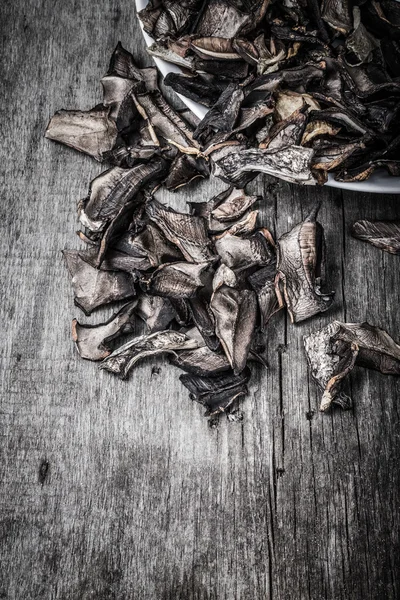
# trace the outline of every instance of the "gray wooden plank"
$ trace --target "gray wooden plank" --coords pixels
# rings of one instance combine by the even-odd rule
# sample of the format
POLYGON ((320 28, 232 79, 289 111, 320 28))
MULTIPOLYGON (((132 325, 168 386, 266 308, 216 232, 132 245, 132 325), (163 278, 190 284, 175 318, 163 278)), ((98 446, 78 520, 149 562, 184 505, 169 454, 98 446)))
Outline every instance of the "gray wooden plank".
MULTIPOLYGON (((2 345, 1 350, 1 490, 0 597, 16 600, 137 599, 141 600, 310 599, 398 598, 399 513, 395 495, 398 488, 398 381, 359 369, 352 379, 354 410, 348 413, 318 414, 319 393, 307 375, 301 335, 336 318, 377 320, 395 335, 399 332, 397 260, 348 237, 351 221, 363 217, 399 217, 397 199, 344 194, 330 190, 301 190, 271 179, 257 178, 251 187, 265 195, 263 218, 278 236, 299 221, 322 193, 324 200, 320 221, 326 226, 332 288, 337 289, 333 310, 300 326, 291 326, 282 314, 273 318, 267 339, 269 371, 255 367, 250 394, 243 405, 244 421, 210 429, 198 405, 191 403, 177 380, 178 371, 161 361, 161 372, 152 374, 152 361, 141 364, 130 382, 122 382, 77 357, 70 338, 70 320, 78 315, 61 258, 60 249, 76 246, 74 206, 101 167, 88 158, 42 139, 48 117, 58 108, 89 108, 101 99, 99 82, 118 39, 149 65, 131 3, 108 0, 102 3, 31 1, 2 6, 3 58, 1 119, 3 128, 0 256, 2 345)), ((200 199, 221 189, 220 181, 195 186, 188 194, 200 199)), ((188 195, 162 193, 162 199, 183 208, 188 195)))

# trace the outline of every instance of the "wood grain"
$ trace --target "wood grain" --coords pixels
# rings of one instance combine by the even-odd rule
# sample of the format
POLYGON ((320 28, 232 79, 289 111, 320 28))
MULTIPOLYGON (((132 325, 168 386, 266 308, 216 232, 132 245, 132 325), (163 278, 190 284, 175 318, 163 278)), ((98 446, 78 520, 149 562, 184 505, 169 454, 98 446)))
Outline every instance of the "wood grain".
MULTIPOLYGON (((353 411, 318 414, 319 392, 308 375, 301 336, 336 318, 380 324, 400 339, 400 259, 351 238, 348 230, 356 218, 400 218, 400 198, 294 187, 270 178, 258 178, 251 187, 264 196, 263 218, 278 236, 287 230, 322 196, 324 200, 320 218, 327 231, 330 285, 337 292, 333 308, 321 317, 293 327, 282 314, 273 319, 267 337, 269 371, 255 367, 251 393, 243 405, 244 421, 232 424, 222 421, 217 429, 210 429, 200 407, 190 402, 178 379, 178 371, 161 361, 161 372, 153 372, 154 361, 140 364, 130 382, 122 382, 76 356, 70 336, 70 321, 76 316, 85 321, 73 305, 68 277, 61 260, 61 249, 77 247, 75 202, 86 193, 88 183, 102 168, 86 157, 42 138, 49 117, 59 108, 89 108, 102 99, 99 82, 118 39, 148 65, 132 2, 107 0, 100 3, 51 0, 27 1, 2 4, 1 123, 2 127, 0 248, 1 306, 1 451, 0 598, 11 600, 323 600, 394 600, 400 597, 399 530, 399 380, 357 368, 352 377, 353 411)), ((162 199, 183 208, 188 197, 202 199, 225 187, 212 180, 176 195, 163 193, 162 199)))

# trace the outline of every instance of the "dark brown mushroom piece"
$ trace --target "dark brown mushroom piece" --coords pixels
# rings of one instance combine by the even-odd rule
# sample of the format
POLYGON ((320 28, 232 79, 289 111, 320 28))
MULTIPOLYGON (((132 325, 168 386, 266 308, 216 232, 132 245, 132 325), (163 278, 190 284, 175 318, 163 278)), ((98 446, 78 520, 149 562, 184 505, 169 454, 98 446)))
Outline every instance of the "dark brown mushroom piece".
POLYGON ((140 281, 141 285, 146 292, 151 294, 179 300, 194 297, 197 293, 204 285, 204 280, 201 275, 209 268, 209 263, 203 263, 197 264, 182 262, 174 262, 176 263, 163 264, 151 274, 142 276, 140 281))
POLYGON ((142 292, 138 298, 136 310, 136 314, 145 322, 148 333, 153 333, 167 329, 176 316, 176 313, 169 299, 158 296, 153 296, 143 293, 142 292))
POLYGON ((97 160, 102 162, 104 153, 111 151, 115 144, 117 139, 117 128, 115 122, 109 117, 109 109, 100 105, 86 112, 77 110, 60 110, 52 117, 46 130, 45 136, 49 139, 59 142, 91 156, 97 160))
POLYGON ((227 357, 235 373, 241 373, 245 367, 252 342, 257 319, 257 302, 255 294, 252 290, 240 289, 236 289, 222 284, 212 295, 210 306, 215 319, 215 330, 227 357))
POLYGON ((352 230, 352 235, 360 240, 365 241, 391 254, 400 254, 400 221, 374 221, 362 220, 354 223, 352 230))
POLYGON ((178 247, 188 262, 202 262, 212 260, 213 256, 210 247, 210 242, 207 236, 207 231, 205 221, 200 217, 195 216, 175 211, 171 208, 165 206, 154 199, 147 204, 146 210, 150 219, 160 227, 166 237, 174 244, 178 247))
POLYGON ((324 285, 325 267, 325 245, 324 232, 321 224, 316 221, 319 205, 304 221, 298 224, 290 231, 279 238, 277 245, 277 288, 278 297, 282 295, 286 305, 292 322, 296 323, 302 321, 328 309, 332 302, 333 293, 325 293, 320 289, 324 285))
POLYGON ((226 372, 209 377, 192 374, 184 374, 180 376, 180 380, 190 393, 190 398, 198 402, 206 407, 206 411, 205 416, 210 416, 217 415, 223 412, 227 412, 237 398, 245 396, 248 391, 247 386, 250 376, 250 371, 247 369, 238 375, 236 375, 231 371, 226 372))
POLYGON ((213 152, 211 156, 213 174, 231 184, 241 186, 249 182, 249 174, 252 179, 259 173, 274 175, 289 182, 305 185, 315 185, 316 181, 311 168, 314 151, 309 148, 298 146, 289 146, 272 150, 255 148, 247 149, 240 146, 234 146, 226 150, 213 152))
POLYGON ((146 357, 169 353, 173 354, 179 350, 188 350, 198 347, 198 341, 189 338, 183 333, 171 330, 166 330, 138 337, 121 346, 115 350, 106 358, 100 363, 100 368, 111 372, 124 379, 128 376, 129 372, 138 361, 146 357))
POLYGON ((72 323, 72 336, 79 353, 82 358, 94 361, 104 360, 111 352, 111 342, 123 335, 134 331, 136 319, 135 313, 136 309, 137 301, 126 305, 106 322, 95 325, 87 324, 80 324, 75 318, 72 323))
POLYGON ((382 373, 392 375, 400 375, 400 347, 387 332, 380 328, 366 323, 342 323, 335 321, 326 327, 305 337, 304 344, 311 373, 323 391, 320 410, 327 411, 333 403, 339 404, 343 408, 350 408, 351 400, 342 390, 343 381, 355 365, 380 371, 382 373))
POLYGON ((230 364, 224 353, 212 351, 208 346, 203 346, 193 350, 178 351, 175 356, 170 357, 170 363, 191 374, 203 377, 208 377, 213 376, 222 372, 230 370, 230 364))
POLYGON ((129 273, 120 271, 107 271, 99 270, 93 267, 81 258, 78 250, 64 250, 63 254, 71 277, 75 303, 86 315, 90 315, 93 310, 101 306, 114 302, 128 299, 136 296, 135 282, 137 281, 137 275, 133 273, 129 273))
POLYGON ((91 182, 88 197, 82 203, 80 209, 80 222, 91 231, 102 231, 111 220, 118 215, 119 211, 124 207, 126 203, 137 195, 139 191, 147 182, 156 180, 162 177, 165 172, 166 164, 162 159, 153 159, 153 161, 145 164, 140 164, 130 169, 126 169, 119 167, 112 168, 102 173, 91 182))

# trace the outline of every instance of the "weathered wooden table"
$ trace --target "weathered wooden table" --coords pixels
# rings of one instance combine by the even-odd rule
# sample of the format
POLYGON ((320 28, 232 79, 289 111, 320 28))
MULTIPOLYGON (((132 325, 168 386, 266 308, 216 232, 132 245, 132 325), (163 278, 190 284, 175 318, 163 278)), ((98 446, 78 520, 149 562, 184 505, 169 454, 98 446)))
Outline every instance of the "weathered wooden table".
MULTIPOLYGON (((163 361, 160 373, 152 372, 152 361, 139 365, 129 383, 120 381, 77 357, 70 336, 70 321, 80 312, 73 305, 69 280, 61 259, 61 249, 76 246, 75 201, 86 194, 88 183, 102 168, 86 157, 42 138, 49 117, 59 108, 89 108, 101 100, 100 78, 118 40, 148 64, 132 2, 120 1, 27 0, 2 5, 1 148, 1 308, 2 339, 1 469, 0 598, 15 600, 321 600, 387 600, 400 598, 399 565, 399 380, 357 368, 352 377, 353 411, 318 413, 319 393, 308 374, 301 336, 334 319, 377 323, 400 339, 400 259, 351 238, 348 229, 357 218, 400 218, 400 198, 315 189, 300 189, 272 179, 258 178, 252 187, 264 195, 264 219, 279 235, 298 222, 318 197, 324 198, 320 219, 327 233, 330 285, 337 292, 333 308, 323 316, 293 327, 280 313, 272 322, 267 337, 270 371, 255 369, 251 393, 243 405, 244 421, 230 425, 224 418, 217 429, 210 429, 199 405, 190 402, 175 370, 163 361)), ((190 193, 197 199, 211 196, 221 182, 198 184, 190 193)), ((175 205, 185 207, 184 193, 174 196, 175 205)))

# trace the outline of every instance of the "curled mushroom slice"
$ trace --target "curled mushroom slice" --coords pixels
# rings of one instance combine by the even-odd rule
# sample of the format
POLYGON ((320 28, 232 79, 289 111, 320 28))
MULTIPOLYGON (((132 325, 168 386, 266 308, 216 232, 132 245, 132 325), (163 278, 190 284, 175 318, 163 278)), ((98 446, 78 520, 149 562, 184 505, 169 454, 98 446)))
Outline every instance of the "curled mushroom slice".
POLYGON ((305 127, 306 127, 307 117, 305 113, 306 107, 305 106, 291 114, 288 118, 281 121, 271 128, 267 138, 258 146, 261 148, 267 148, 270 150, 284 148, 291 145, 300 145, 305 127))
POLYGON ((166 237, 179 248, 187 261, 192 262, 204 262, 213 258, 209 245, 210 244, 204 219, 196 216, 177 212, 153 199, 146 207, 146 211, 150 219, 160 227, 166 237))
POLYGON ((353 30, 346 40, 346 47, 350 54, 346 58, 347 62, 353 66, 359 65, 365 62, 369 62, 373 59, 372 54, 375 49, 379 47, 379 42, 366 28, 361 21, 361 12, 359 6, 353 6, 353 30))
POLYGON ((190 398, 198 402, 206 407, 206 411, 205 416, 212 416, 228 410, 233 404, 236 398, 246 395, 248 391, 247 386, 250 376, 250 371, 247 369, 239 375, 235 375, 232 371, 229 371, 209 377, 201 376, 193 374, 185 374, 180 376, 180 380, 190 393, 190 398))
MULTIPOLYGON (((131 256, 111 248, 106 252, 100 267, 101 270, 110 271, 122 271, 133 272, 137 270, 142 271, 146 271, 153 266, 146 255, 142 256, 131 256)), ((90 265, 95 268, 99 268, 98 261, 98 246, 85 250, 79 252, 79 256, 90 265)))
MULTIPOLYGON (((183 257, 178 248, 167 240, 160 229, 152 223, 148 223, 145 228, 137 233, 129 231, 124 233, 113 243, 113 247, 117 250, 135 258, 140 261, 144 261, 149 262, 151 267, 157 267, 166 262, 181 261, 183 257)), ((147 270, 142 268, 138 270, 147 270)))
POLYGON ((324 391, 320 409, 325 412, 333 402, 339 404, 344 408, 349 408, 350 400, 341 390, 342 381, 355 365, 373 369, 385 374, 400 375, 400 347, 387 332, 380 328, 366 323, 342 323, 335 321, 326 327, 305 337, 304 341, 307 357, 312 375, 317 382, 324 391))
POLYGON ((332 337, 338 329, 338 322, 335 321, 326 327, 307 336, 304 336, 304 344, 309 367, 313 377, 323 392, 320 407, 320 411, 325 411, 334 403, 340 405, 343 409, 350 408, 352 403, 351 399, 342 389, 343 382, 346 376, 354 366, 356 357, 358 350, 356 346, 348 348, 345 354, 342 358, 333 352, 333 344, 332 337))
POLYGON ((171 357, 170 362, 174 365, 189 373, 200 376, 206 376, 204 377, 215 375, 230 369, 230 364, 225 355, 221 353, 217 353, 206 346, 201 347, 193 350, 178 351, 175 356, 171 357))
POLYGON ((142 292, 138 299, 136 310, 137 315, 146 323, 148 333, 153 333, 167 329, 171 322, 175 317, 175 311, 168 299, 158 296, 151 296, 142 292))
POLYGON ((238 287, 238 280, 235 272, 231 269, 225 264, 221 263, 218 268, 215 272, 212 283, 212 288, 213 292, 217 291, 221 286, 225 285, 231 287, 238 287))
POLYGON ((164 79, 164 85, 170 87, 178 93, 205 106, 209 107, 213 106, 218 99, 221 93, 221 89, 212 83, 205 80, 201 75, 191 76, 170 72, 164 79))
POLYGON ((275 114, 279 120, 284 120, 290 117, 292 114, 306 106, 313 110, 319 110, 321 105, 309 94, 302 94, 289 90, 283 90, 285 91, 280 91, 275 94, 276 105, 275 106, 275 114))
POLYGON ((212 171, 214 175, 229 183, 241 185, 244 179, 250 174, 254 176, 259 173, 269 174, 292 183, 307 185, 316 185, 316 180, 311 170, 311 165, 314 152, 311 148, 296 146, 285 147, 273 150, 265 149, 246 149, 241 146, 234 146, 220 157, 217 151, 211 155, 212 161, 212 171))
POLYGON ((206 345, 213 351, 217 350, 219 348, 220 344, 215 332, 215 323, 213 314, 206 299, 199 296, 191 298, 188 301, 190 312, 194 323, 201 334, 206 345))
POLYGON ((360 240, 365 241, 387 252, 394 254, 400 254, 400 221, 374 221, 362 220, 354 223, 352 230, 352 235, 360 240))
POLYGON ((219 239, 227 235, 231 235, 240 236, 250 234, 254 232, 256 228, 256 223, 259 210, 249 211, 245 214, 238 220, 234 223, 225 231, 216 236, 215 239, 219 239))
POLYGON ((230 222, 239 218, 247 212, 247 210, 260 198, 256 196, 247 195, 244 190, 231 187, 226 190, 214 198, 215 207, 211 212, 211 216, 215 219, 222 222, 230 222))
POLYGON ((366 323, 337 323, 335 332, 333 333, 332 338, 335 343, 334 351, 341 356, 345 353, 348 345, 355 344, 358 349, 358 354, 356 360, 356 364, 363 367, 376 370, 384 374, 393 375, 400 375, 400 347, 386 331, 378 327, 366 323))
POLYGON ((194 297, 200 288, 204 286, 202 275, 209 266, 209 263, 196 264, 181 262, 166 264, 161 265, 157 270, 148 275, 143 275, 141 279, 141 284, 144 290, 151 294, 181 300, 181 299, 194 297))
POLYGON ((117 128, 115 122, 109 117, 109 109, 100 104, 89 111, 69 110, 59 110, 51 119, 46 130, 45 137, 71 147, 74 149, 87 154, 99 161, 103 161, 103 154, 110 151, 115 145, 117 138, 117 128))
POLYGON ((192 129, 187 123, 183 121, 175 111, 165 100, 158 91, 154 93, 138 94, 134 96, 136 106, 140 106, 143 110, 145 115, 155 130, 166 140, 172 140, 176 143, 184 147, 198 147, 197 143, 193 138, 192 129))
POLYGON ((283 294, 292 323, 299 322, 328 309, 332 302, 333 293, 325 294, 321 292, 321 279, 324 275, 325 269, 325 244, 323 228, 316 220, 319 205, 305 220, 297 225, 290 231, 279 238, 277 246, 277 280, 278 284, 277 291, 279 296, 281 284, 283 289, 283 294))
POLYGON ((187 69, 190 71, 194 70, 194 61, 193 57, 187 56, 182 56, 174 51, 169 47, 161 43, 154 43, 147 47, 147 51, 151 56, 160 58, 166 61, 177 65, 182 68, 187 69))
POLYGON ((244 97, 243 89, 234 83, 230 83, 222 93, 219 99, 211 108, 197 127, 194 133, 194 139, 203 141, 210 132, 231 132, 237 120, 244 97))
POLYGON ((223 263, 232 269, 239 270, 259 265, 263 266, 269 263, 273 255, 265 238, 262 234, 258 233, 247 238, 243 238, 228 234, 215 242, 216 250, 223 263))
POLYGON ((197 55, 204 59, 233 60, 241 60, 241 56, 235 51, 232 45, 232 41, 229 39, 218 37, 210 37, 206 38, 197 38, 191 42, 190 47, 197 55))
POLYGON ((113 74, 123 78, 130 79, 138 82, 144 80, 144 74, 147 69, 140 69, 136 66, 133 55, 123 47, 119 41, 112 55, 108 70, 108 74, 113 74))
POLYGON ((133 366, 140 360, 148 356, 153 356, 165 353, 174 353, 178 350, 188 350, 198 347, 198 341, 189 338, 183 333, 171 330, 167 330, 138 337, 132 340, 115 350, 101 363, 100 368, 111 372, 118 375, 124 380, 133 366))
POLYGON ((224 0, 209 0, 196 28, 196 33, 203 37, 222 37, 228 39, 234 38, 244 26, 253 20, 251 16, 244 14, 239 10, 224 0))
POLYGON ((260 328, 263 333, 265 331, 270 318, 284 306, 282 298, 278 297, 276 293, 275 283, 276 269, 276 265, 273 260, 269 265, 258 270, 249 276, 248 280, 251 286, 256 293, 261 318, 260 323, 260 328))
POLYGON ((82 259, 79 255, 79 251, 69 250, 64 250, 63 254, 71 277, 75 303, 86 315, 90 315, 93 310, 98 307, 113 302, 123 300, 136 296, 135 283, 137 278, 136 274, 119 271, 118 272, 110 271, 105 271, 94 268, 82 259))
POLYGON ((117 338, 123 335, 134 331, 135 323, 135 313, 137 301, 135 301, 126 305, 106 322, 95 325, 81 324, 75 318, 72 323, 72 336, 79 353, 82 358, 94 361, 104 360, 111 352, 110 343, 117 338))
POLYGON ((193 156, 186 154, 180 154, 176 156, 171 165, 169 173, 165 181, 166 188, 170 190, 175 190, 185 185, 198 178, 205 178, 209 176, 209 168, 205 160, 201 158, 197 159, 193 156))
POLYGON ((346 0, 323 0, 321 8, 321 17, 326 23, 343 35, 347 35, 351 30, 353 25, 350 10, 350 3, 346 0))
POLYGON ((115 217, 128 201, 132 199, 147 182, 157 180, 165 173, 166 163, 161 159, 153 159, 150 163, 137 165, 129 170, 119 167, 114 167, 102 173, 92 180, 88 197, 82 204, 80 212, 80 220, 83 225, 92 231, 100 231, 104 229, 109 221, 115 217))
POLYGON ((224 349, 226 355, 235 373, 240 373, 245 367, 252 342, 257 318, 257 302, 255 294, 252 290, 237 289, 223 285, 213 293, 210 306, 215 318, 215 327, 216 333, 224 349))

